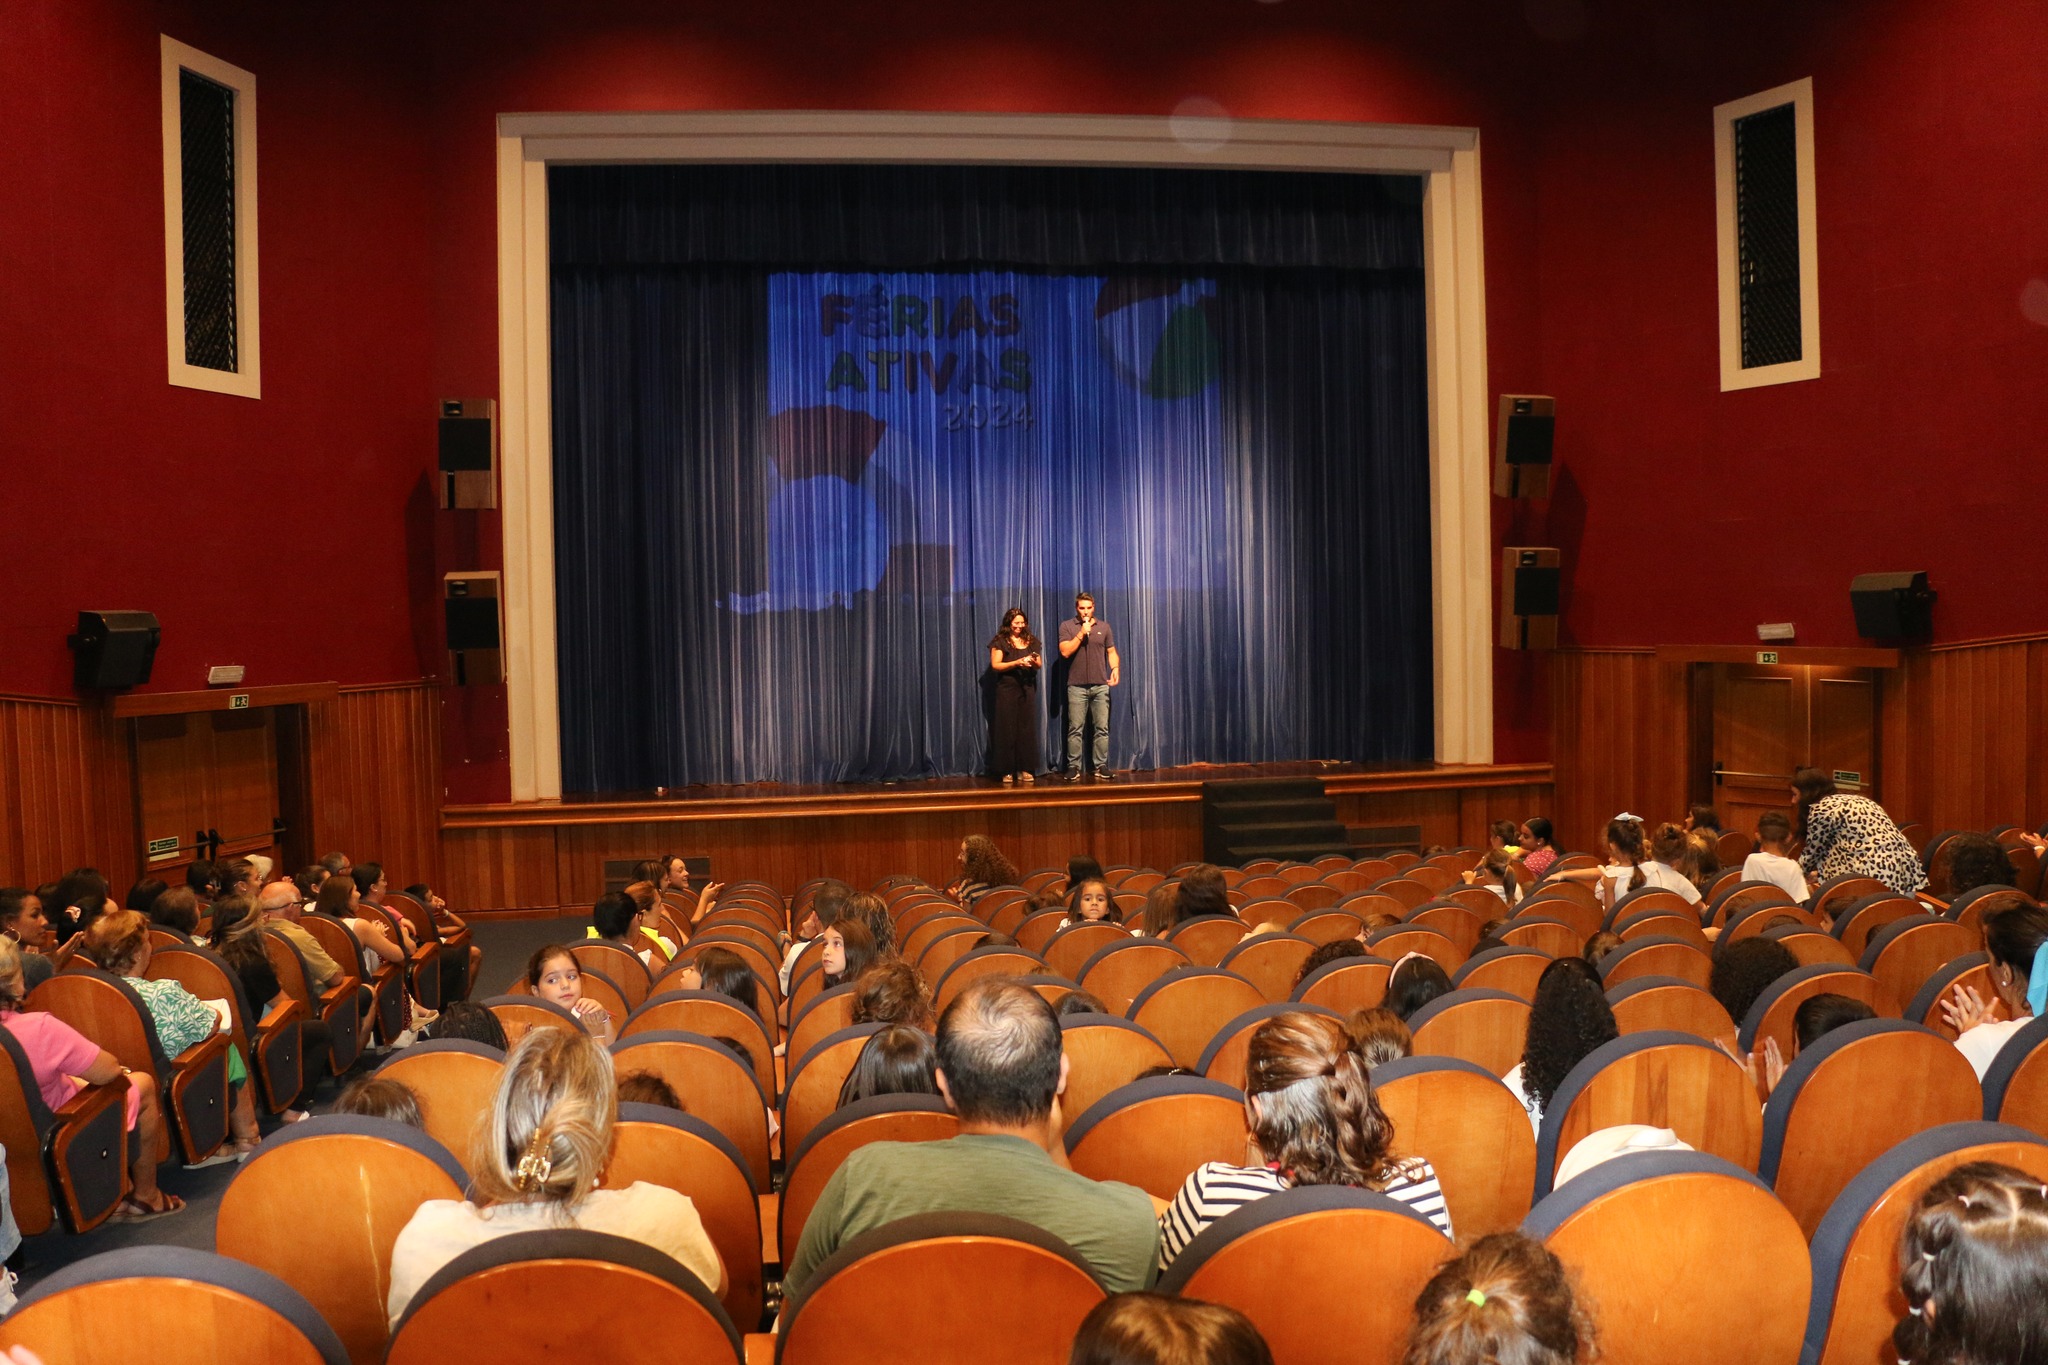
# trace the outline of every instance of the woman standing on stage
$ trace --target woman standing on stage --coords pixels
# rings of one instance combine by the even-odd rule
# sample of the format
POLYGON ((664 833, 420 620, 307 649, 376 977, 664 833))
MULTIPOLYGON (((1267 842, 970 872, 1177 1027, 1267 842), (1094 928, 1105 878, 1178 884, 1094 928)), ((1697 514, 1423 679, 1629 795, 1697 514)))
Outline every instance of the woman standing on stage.
POLYGON ((995 672, 995 700, 990 737, 991 771, 1000 775, 1004 785, 1033 782, 1040 747, 1037 723, 1038 678, 1042 662, 1040 641, 1030 630, 1025 612, 1013 607, 1005 612, 999 630, 989 643, 990 668, 995 672))

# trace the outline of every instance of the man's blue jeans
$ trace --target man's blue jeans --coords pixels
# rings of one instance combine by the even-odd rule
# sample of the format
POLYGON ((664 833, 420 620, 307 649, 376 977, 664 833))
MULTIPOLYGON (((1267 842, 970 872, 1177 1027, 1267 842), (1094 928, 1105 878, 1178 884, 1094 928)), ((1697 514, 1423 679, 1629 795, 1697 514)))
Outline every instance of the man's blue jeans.
POLYGON ((1081 753, 1084 722, 1093 726, 1092 763, 1095 772, 1107 770, 1109 759, 1109 716, 1110 688, 1105 684, 1067 686, 1067 716, 1066 759, 1069 772, 1081 771, 1081 753))

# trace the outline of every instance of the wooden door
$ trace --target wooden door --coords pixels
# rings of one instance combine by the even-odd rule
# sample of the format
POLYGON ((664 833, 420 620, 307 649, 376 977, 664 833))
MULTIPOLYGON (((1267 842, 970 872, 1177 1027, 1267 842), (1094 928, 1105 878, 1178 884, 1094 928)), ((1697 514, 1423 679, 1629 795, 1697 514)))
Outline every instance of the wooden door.
POLYGON ((1880 799, 1877 770, 1879 697, 1878 675, 1873 670, 1800 665, 1784 666, 1719 665, 1714 668, 1712 717, 1713 799, 1726 830, 1749 832, 1764 811, 1791 812, 1790 778, 1797 767, 1812 766, 1832 774, 1842 790, 1880 799))
POLYGON ((265 708, 135 717, 133 722, 138 829, 144 873, 178 885, 191 861, 208 854, 206 836, 217 830, 221 842, 211 855, 222 860, 260 854, 279 860, 275 826, 280 813, 278 735, 275 709, 265 708))

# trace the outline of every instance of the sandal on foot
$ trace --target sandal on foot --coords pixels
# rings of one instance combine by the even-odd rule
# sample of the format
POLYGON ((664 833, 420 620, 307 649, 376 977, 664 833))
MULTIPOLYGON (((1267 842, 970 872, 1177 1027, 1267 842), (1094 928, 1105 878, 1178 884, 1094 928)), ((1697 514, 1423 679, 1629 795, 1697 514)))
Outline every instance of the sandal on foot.
POLYGON ((162 1207, 152 1207, 131 1194, 123 1198, 109 1221, 127 1223, 143 1223, 170 1216, 183 1211, 186 1206, 182 1199, 159 1189, 158 1196, 162 1203, 162 1207))

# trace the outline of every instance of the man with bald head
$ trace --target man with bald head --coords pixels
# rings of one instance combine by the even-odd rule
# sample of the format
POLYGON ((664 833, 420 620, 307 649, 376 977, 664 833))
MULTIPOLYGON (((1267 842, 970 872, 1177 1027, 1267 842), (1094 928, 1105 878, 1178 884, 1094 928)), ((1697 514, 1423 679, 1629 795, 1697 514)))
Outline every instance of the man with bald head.
POLYGON ((323 992, 341 980, 345 973, 313 936, 296 922, 304 913, 304 902, 296 887, 289 881, 279 881, 263 888, 257 899, 258 909, 271 926, 278 928, 298 949, 314 979, 308 983, 315 993, 323 992))
POLYGON ((937 1034, 938 1082, 942 1096, 959 1119, 958 1136, 941 1142, 871 1142, 852 1153, 826 1184, 783 1279, 786 1303, 825 1259, 856 1236, 898 1219, 931 1212, 976 1212, 1002 1215, 1033 1224, 1070 1245, 1112 1293, 1142 1289, 1153 1279, 1159 1242, 1152 1197, 1132 1185, 1088 1180, 1053 1155, 1062 1150, 1064 1122, 1059 1103, 1069 1074, 1057 1016, 1039 993, 1009 978, 988 978, 967 987, 942 1014, 937 1034))

